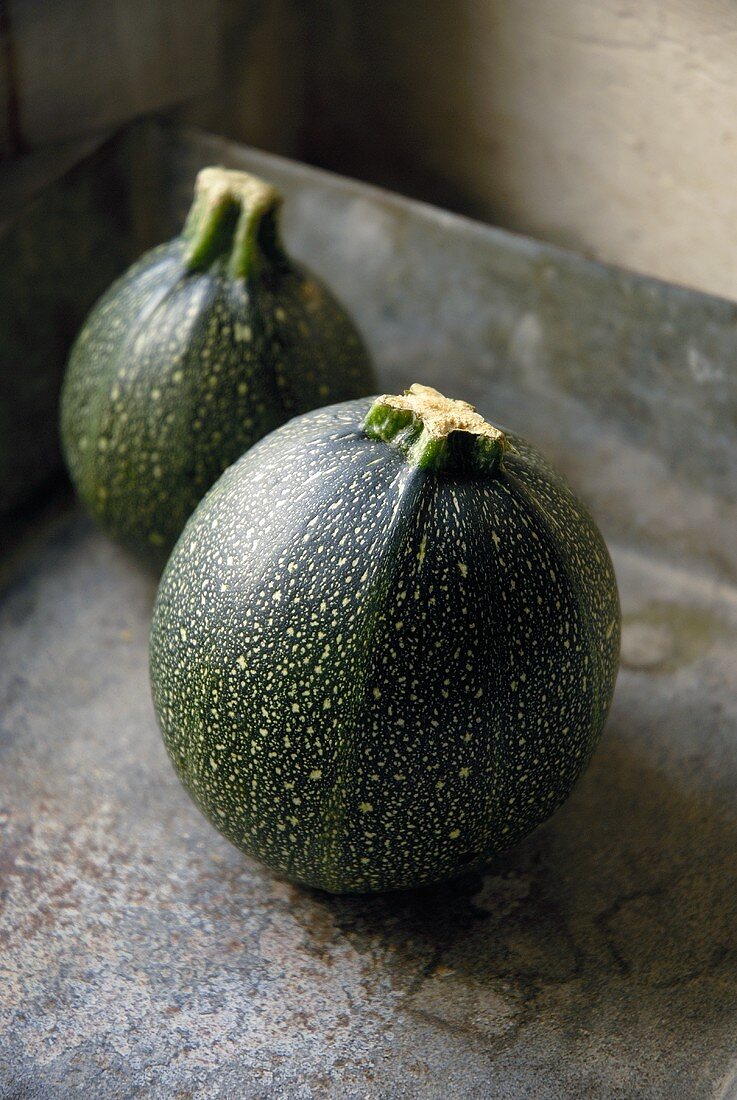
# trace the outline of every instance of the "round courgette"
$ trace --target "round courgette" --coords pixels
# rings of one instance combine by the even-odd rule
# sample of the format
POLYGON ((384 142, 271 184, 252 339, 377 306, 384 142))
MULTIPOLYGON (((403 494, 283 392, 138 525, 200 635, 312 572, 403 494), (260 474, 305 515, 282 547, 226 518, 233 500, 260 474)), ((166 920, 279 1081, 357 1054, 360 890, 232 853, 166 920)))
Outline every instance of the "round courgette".
POLYGON ((266 438, 223 475, 190 519, 159 586, 151 637, 151 669, 154 699, 167 749, 183 783, 210 821, 237 845, 291 879, 337 892, 382 890, 432 882, 478 866, 534 829, 565 800, 595 749, 612 696, 618 661, 620 617, 616 583, 608 551, 589 513, 539 452, 519 437, 491 426, 469 405, 415 384, 406 394, 340 404, 299 417, 266 438))
POLYGON ((198 174, 194 201, 181 236, 149 252, 113 285, 92 310, 72 349, 62 394, 62 442, 71 477, 88 510, 113 537, 160 569, 193 508, 222 471, 260 438, 295 415, 321 405, 369 393, 375 388, 368 354, 352 321, 325 286, 313 275, 289 259, 280 242, 277 219, 281 197, 271 185, 245 173, 209 167, 198 174))

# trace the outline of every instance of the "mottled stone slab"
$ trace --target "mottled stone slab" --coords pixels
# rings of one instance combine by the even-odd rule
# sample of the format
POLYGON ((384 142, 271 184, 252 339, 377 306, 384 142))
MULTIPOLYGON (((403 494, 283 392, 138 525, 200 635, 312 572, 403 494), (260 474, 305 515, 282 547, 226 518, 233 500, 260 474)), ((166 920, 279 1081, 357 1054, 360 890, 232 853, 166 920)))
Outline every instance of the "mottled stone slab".
POLYGON ((737 1028, 737 812, 733 795, 737 770, 737 594, 712 579, 660 566, 628 548, 613 547, 625 601, 624 663, 611 722, 592 766, 569 802, 548 825, 481 875, 422 892, 372 898, 336 898, 286 885, 234 849, 206 823, 177 782, 161 744, 149 698, 146 647, 153 584, 84 521, 74 514, 55 521, 18 569, 0 610, 2 727, 0 737, 2 903, 0 923, 0 1097, 231 1100, 236 1097, 456 1097, 729 1098, 737 1087, 734 1035, 737 1028))
MULTIPOLYGON (((623 665, 612 715, 600 749, 572 799, 551 822, 483 874, 417 894, 339 899, 289 886, 238 853, 208 826, 180 788, 161 745, 149 698, 146 650, 153 584, 74 512, 41 521, 33 538, 4 567, 0 639, 0 1097, 228 1100, 237 1097, 585 1097, 730 1098, 737 1094, 737 808, 737 576, 736 305, 630 275, 352 183, 210 138, 151 124, 117 139, 36 202, 62 219, 58 238, 90 272, 69 283, 69 309, 79 310, 95 278, 176 229, 198 167, 209 162, 248 167, 276 181, 286 192, 285 231, 291 249, 330 281, 354 312, 376 354, 384 389, 421 381, 478 403, 486 416, 532 437, 570 476, 611 541, 624 607, 623 665)), ((18 500, 55 467, 55 403, 63 357, 50 320, 35 328, 17 306, 0 308, 5 420, 14 430, 32 406, 39 455, 7 443, 3 486, 18 500), (30 372, 21 387, 10 385, 26 355, 30 372)), ((57 299, 64 250, 41 272, 34 252, 39 227, 26 210, 10 230, 49 301, 57 299)), ((10 303, 23 297, 4 271, 10 303)))

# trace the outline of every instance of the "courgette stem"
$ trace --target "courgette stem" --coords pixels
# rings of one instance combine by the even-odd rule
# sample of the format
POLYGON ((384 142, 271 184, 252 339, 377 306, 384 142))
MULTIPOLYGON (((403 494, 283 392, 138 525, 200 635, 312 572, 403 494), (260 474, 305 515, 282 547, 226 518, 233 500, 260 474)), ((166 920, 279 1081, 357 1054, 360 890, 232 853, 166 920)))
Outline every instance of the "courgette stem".
POLYGON ((182 234, 186 244, 184 260, 189 271, 205 271, 225 256, 227 271, 231 278, 246 279, 262 262, 276 262, 284 257, 278 233, 277 214, 283 198, 272 185, 247 173, 210 166, 200 171, 196 181, 194 198, 182 234))
POLYGON ((403 452, 410 464, 426 470, 465 470, 472 472, 491 474, 499 468, 505 454, 511 447, 503 432, 489 423, 468 403, 446 398, 435 389, 414 383, 403 395, 383 395, 376 398, 364 421, 364 431, 368 437, 385 442, 403 452))

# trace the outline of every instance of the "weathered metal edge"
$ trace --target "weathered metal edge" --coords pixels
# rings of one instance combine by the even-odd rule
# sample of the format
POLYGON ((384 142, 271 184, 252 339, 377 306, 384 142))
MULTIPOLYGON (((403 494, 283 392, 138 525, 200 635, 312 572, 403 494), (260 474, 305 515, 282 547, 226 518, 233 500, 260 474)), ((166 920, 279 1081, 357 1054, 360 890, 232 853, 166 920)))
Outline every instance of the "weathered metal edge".
POLYGON ((729 368, 737 359, 737 303, 601 264, 570 252, 353 181, 195 131, 179 131, 155 123, 146 136, 167 179, 161 194, 169 200, 168 223, 174 231, 186 208, 195 170, 205 162, 220 162, 266 175, 285 191, 284 226, 290 249, 337 289, 367 336, 387 385, 400 386, 418 380, 442 387, 451 379, 458 388, 454 395, 475 401, 486 415, 531 436, 569 474, 596 510, 610 517, 609 536, 656 550, 681 563, 696 562, 734 580, 737 576, 737 373, 729 368))

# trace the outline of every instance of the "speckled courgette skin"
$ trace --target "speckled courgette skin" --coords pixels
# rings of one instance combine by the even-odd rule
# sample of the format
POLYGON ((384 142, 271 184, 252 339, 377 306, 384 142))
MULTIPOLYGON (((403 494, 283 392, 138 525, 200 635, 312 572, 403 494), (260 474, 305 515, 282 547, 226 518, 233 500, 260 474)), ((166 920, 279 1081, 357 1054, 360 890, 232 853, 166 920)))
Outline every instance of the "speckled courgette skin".
MULTIPOLYGON (((369 393, 375 388, 368 355, 354 324, 320 280, 290 261, 279 244, 274 216, 280 197, 265 185, 268 202, 245 211, 250 238, 237 235, 238 195, 216 209, 222 220, 203 226, 202 214, 191 214, 182 236, 149 252, 109 289, 92 311, 73 346, 62 395, 62 441, 69 471, 83 503, 109 534, 160 569, 192 510, 222 471, 256 441, 294 415, 320 405, 369 393)), ((244 174, 207 170, 230 179, 244 174)))
POLYGON ((480 865, 534 829, 565 800, 594 751, 611 701, 618 663, 620 613, 615 578, 607 549, 592 518, 561 477, 530 444, 507 432, 508 449, 495 470, 420 468, 402 450, 367 435, 363 425, 372 402, 361 399, 306 414, 271 434, 222 475, 191 518, 161 580, 152 627, 151 668, 154 699, 167 750, 185 787, 208 818, 235 844, 293 880, 337 892, 375 891, 428 883, 480 865))

